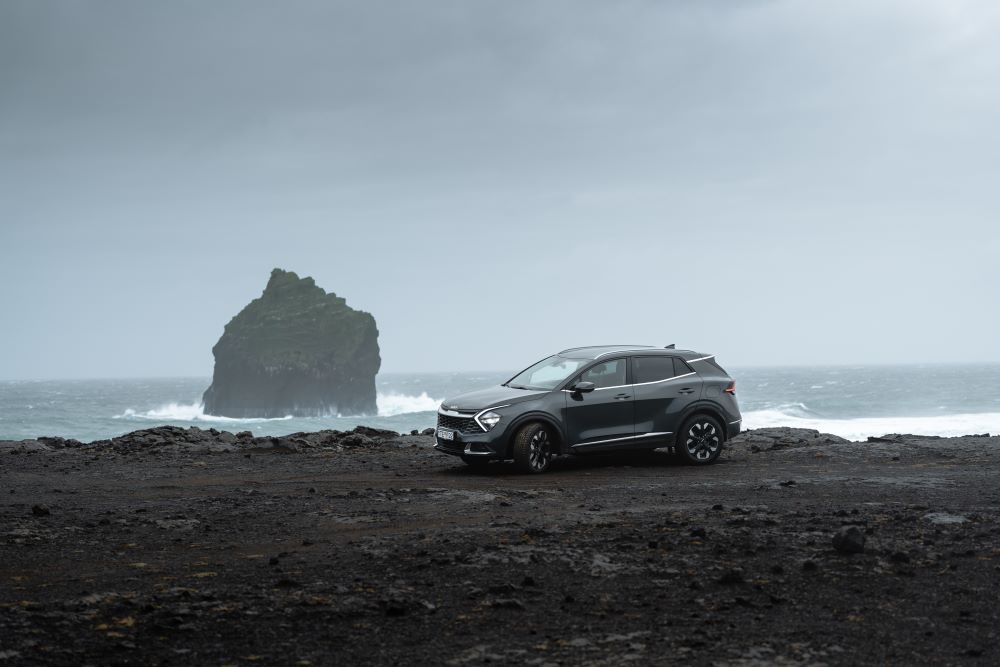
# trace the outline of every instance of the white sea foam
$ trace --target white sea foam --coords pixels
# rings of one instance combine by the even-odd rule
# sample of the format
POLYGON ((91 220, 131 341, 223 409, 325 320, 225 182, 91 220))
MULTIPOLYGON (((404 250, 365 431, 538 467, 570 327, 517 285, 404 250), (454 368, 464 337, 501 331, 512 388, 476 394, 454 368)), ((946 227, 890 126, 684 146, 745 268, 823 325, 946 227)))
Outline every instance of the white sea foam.
POLYGON ((868 437, 894 433, 945 436, 955 436, 984 433, 1000 434, 1000 413, 975 413, 912 417, 870 417, 847 419, 827 419, 806 415, 805 406, 798 404, 794 407, 744 412, 743 417, 743 427, 749 429, 781 426, 816 429, 821 432, 830 433, 852 440, 864 440, 868 437))
POLYGON ((436 411, 440 405, 443 399, 436 399, 429 396, 425 391, 418 396, 391 392, 389 393, 377 393, 377 403, 378 415, 384 417, 417 412, 436 411))
POLYGON ((278 421, 292 419, 291 416, 270 419, 260 418, 235 418, 205 414, 203 404, 199 403, 186 404, 171 402, 160 407, 145 411, 137 411, 131 408, 127 409, 121 414, 114 417, 116 419, 152 421, 200 421, 225 423, 226 422, 255 422, 278 421))
MULTIPOLYGON (((127 409, 121 414, 115 415, 114 419, 141 421, 174 421, 234 423, 280 421, 292 419, 292 415, 278 418, 233 418, 206 414, 202 403, 181 403, 171 402, 154 409, 144 410, 127 409)), ((432 398, 424 392, 417 396, 392 392, 377 394, 378 417, 387 417, 411 413, 436 411, 441 403, 441 399, 432 398)), ((340 417, 343 415, 329 415, 329 417, 340 417)))

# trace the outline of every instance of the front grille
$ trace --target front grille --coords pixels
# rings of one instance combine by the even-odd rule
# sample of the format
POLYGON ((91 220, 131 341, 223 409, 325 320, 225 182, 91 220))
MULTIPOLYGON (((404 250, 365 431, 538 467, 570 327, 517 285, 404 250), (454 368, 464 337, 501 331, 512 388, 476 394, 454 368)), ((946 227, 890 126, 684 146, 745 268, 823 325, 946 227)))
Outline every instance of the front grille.
POLYGON ((448 428, 459 432, 468 434, 483 433, 483 431, 472 417, 457 417, 438 413, 438 427, 448 428))
POLYGON ((450 453, 460 455, 464 453, 464 445, 458 442, 445 440, 437 440, 437 447, 450 453))

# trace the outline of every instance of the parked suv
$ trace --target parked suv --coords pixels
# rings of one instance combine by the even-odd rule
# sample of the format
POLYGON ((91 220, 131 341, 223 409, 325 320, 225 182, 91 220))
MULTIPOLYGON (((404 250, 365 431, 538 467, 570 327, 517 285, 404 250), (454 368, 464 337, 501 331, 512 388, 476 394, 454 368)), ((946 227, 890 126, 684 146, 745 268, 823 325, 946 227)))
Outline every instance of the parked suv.
POLYGON ((438 412, 435 449, 461 457, 467 464, 478 465, 493 460, 512 460, 526 473, 543 473, 556 455, 672 447, 689 464, 704 465, 716 461, 725 440, 739 434, 741 417, 735 393, 735 383, 713 356, 685 350, 647 346, 611 345, 567 349, 534 364, 501 385, 445 400, 438 412))

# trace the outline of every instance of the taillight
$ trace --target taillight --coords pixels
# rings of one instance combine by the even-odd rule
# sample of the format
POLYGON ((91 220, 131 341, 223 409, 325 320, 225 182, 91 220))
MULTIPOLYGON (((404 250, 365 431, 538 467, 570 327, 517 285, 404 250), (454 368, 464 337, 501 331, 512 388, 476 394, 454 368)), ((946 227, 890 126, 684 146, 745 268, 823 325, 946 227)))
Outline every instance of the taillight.
POLYGON ((731 381, 730 383, 724 391, 732 395, 735 395, 736 391, 736 383, 735 381, 731 381))

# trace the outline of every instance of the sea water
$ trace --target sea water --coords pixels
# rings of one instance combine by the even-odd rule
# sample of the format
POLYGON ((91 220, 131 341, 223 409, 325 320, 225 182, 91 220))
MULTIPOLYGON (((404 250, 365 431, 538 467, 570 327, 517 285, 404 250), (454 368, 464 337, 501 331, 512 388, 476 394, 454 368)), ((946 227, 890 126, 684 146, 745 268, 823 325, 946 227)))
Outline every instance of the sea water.
MULTIPOLYGON (((162 424, 252 432, 262 436, 323 429, 347 430, 361 424, 403 432, 434 426, 436 410, 443 400, 466 391, 502 383, 512 372, 441 372, 433 373, 382 373, 376 378, 378 415, 333 415, 312 418, 236 419, 205 415, 199 398, 210 383, 210 378, 169 378, 78 380, 0 381, 0 440, 55 436, 90 441, 162 424)), ((1000 364, 944 365, 726 368, 737 381, 737 395, 744 415, 744 428, 783 426, 811 428, 856 440, 888 433, 908 433, 943 436, 990 432, 1000 434, 1000 364)))

